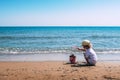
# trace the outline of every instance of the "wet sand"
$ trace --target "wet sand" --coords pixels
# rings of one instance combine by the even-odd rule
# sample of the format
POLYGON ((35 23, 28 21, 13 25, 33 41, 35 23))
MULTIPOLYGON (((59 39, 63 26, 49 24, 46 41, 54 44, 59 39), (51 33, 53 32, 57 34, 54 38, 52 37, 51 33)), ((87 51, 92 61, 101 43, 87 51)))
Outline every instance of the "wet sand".
POLYGON ((0 80, 120 80, 120 62, 118 61, 104 61, 98 62, 96 66, 82 66, 75 64, 77 65, 71 64, 66 64, 66 62, 58 61, 43 61, 39 62, 0 62, 0 80))

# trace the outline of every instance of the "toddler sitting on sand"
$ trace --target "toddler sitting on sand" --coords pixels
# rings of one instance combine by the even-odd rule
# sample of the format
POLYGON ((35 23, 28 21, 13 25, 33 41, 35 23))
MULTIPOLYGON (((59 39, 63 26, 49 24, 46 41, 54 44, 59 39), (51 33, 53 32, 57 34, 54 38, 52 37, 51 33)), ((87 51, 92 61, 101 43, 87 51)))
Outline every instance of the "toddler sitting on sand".
POLYGON ((81 51, 85 51, 84 56, 87 63, 87 65, 91 66, 95 66, 95 65, 97 62, 97 57, 96 53, 93 49, 90 41, 88 40, 84 40, 82 43, 83 48, 82 49, 77 47, 76 48, 81 51))

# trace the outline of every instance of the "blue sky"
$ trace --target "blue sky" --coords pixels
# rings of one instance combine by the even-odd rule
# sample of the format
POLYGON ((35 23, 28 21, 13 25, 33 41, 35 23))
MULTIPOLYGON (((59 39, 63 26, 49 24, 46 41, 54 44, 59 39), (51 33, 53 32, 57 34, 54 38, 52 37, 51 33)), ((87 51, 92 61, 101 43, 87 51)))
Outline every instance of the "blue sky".
POLYGON ((23 26, 21 25, 26 26, 49 26, 56 25, 60 26, 62 25, 73 26, 71 25, 78 26, 94 26, 99 25, 97 26, 105 25, 110 26, 108 25, 119 26, 120 24, 120 0, 0 0, 0 26, 23 26))

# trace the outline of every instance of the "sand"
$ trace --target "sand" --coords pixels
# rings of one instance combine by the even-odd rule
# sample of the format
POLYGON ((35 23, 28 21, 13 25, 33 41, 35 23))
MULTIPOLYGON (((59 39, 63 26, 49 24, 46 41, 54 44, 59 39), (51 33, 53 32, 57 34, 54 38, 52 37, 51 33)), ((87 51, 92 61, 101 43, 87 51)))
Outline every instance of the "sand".
POLYGON ((41 62, 0 62, 0 80, 120 80, 120 62, 118 61, 104 61, 98 62, 96 66, 75 66, 72 64, 66 64, 66 62, 58 61, 45 61, 41 62))

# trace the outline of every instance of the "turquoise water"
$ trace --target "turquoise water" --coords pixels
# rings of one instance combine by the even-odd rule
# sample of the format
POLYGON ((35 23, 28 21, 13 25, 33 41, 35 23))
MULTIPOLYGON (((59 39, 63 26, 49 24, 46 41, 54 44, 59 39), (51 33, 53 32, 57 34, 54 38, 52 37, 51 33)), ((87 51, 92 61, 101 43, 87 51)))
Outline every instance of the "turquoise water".
POLYGON ((45 54, 49 53, 54 54, 54 53, 63 54, 61 53, 69 54, 74 53, 78 54, 79 52, 72 48, 73 46, 77 46, 81 47, 81 42, 85 39, 87 39, 91 41, 95 50, 98 55, 103 54, 119 54, 120 52, 120 27, 108 27, 110 26, 104 27, 105 26, 99 27, 73 27, 69 26, 65 27, 54 27, 41 27, 43 26, 37 27, 25 27, 21 26, 23 27, 0 27, 0 55, 21 55, 41 54, 45 54))
POLYGON ((95 50, 99 52, 101 51, 102 53, 110 51, 115 51, 119 52, 120 50, 120 27, 0 27, 0 54, 19 54, 23 53, 23 54, 28 52, 29 53, 49 53, 50 51, 55 52, 65 52, 73 50, 70 48, 73 46, 81 46, 81 44, 82 40, 87 39, 91 41, 94 47, 95 50))

